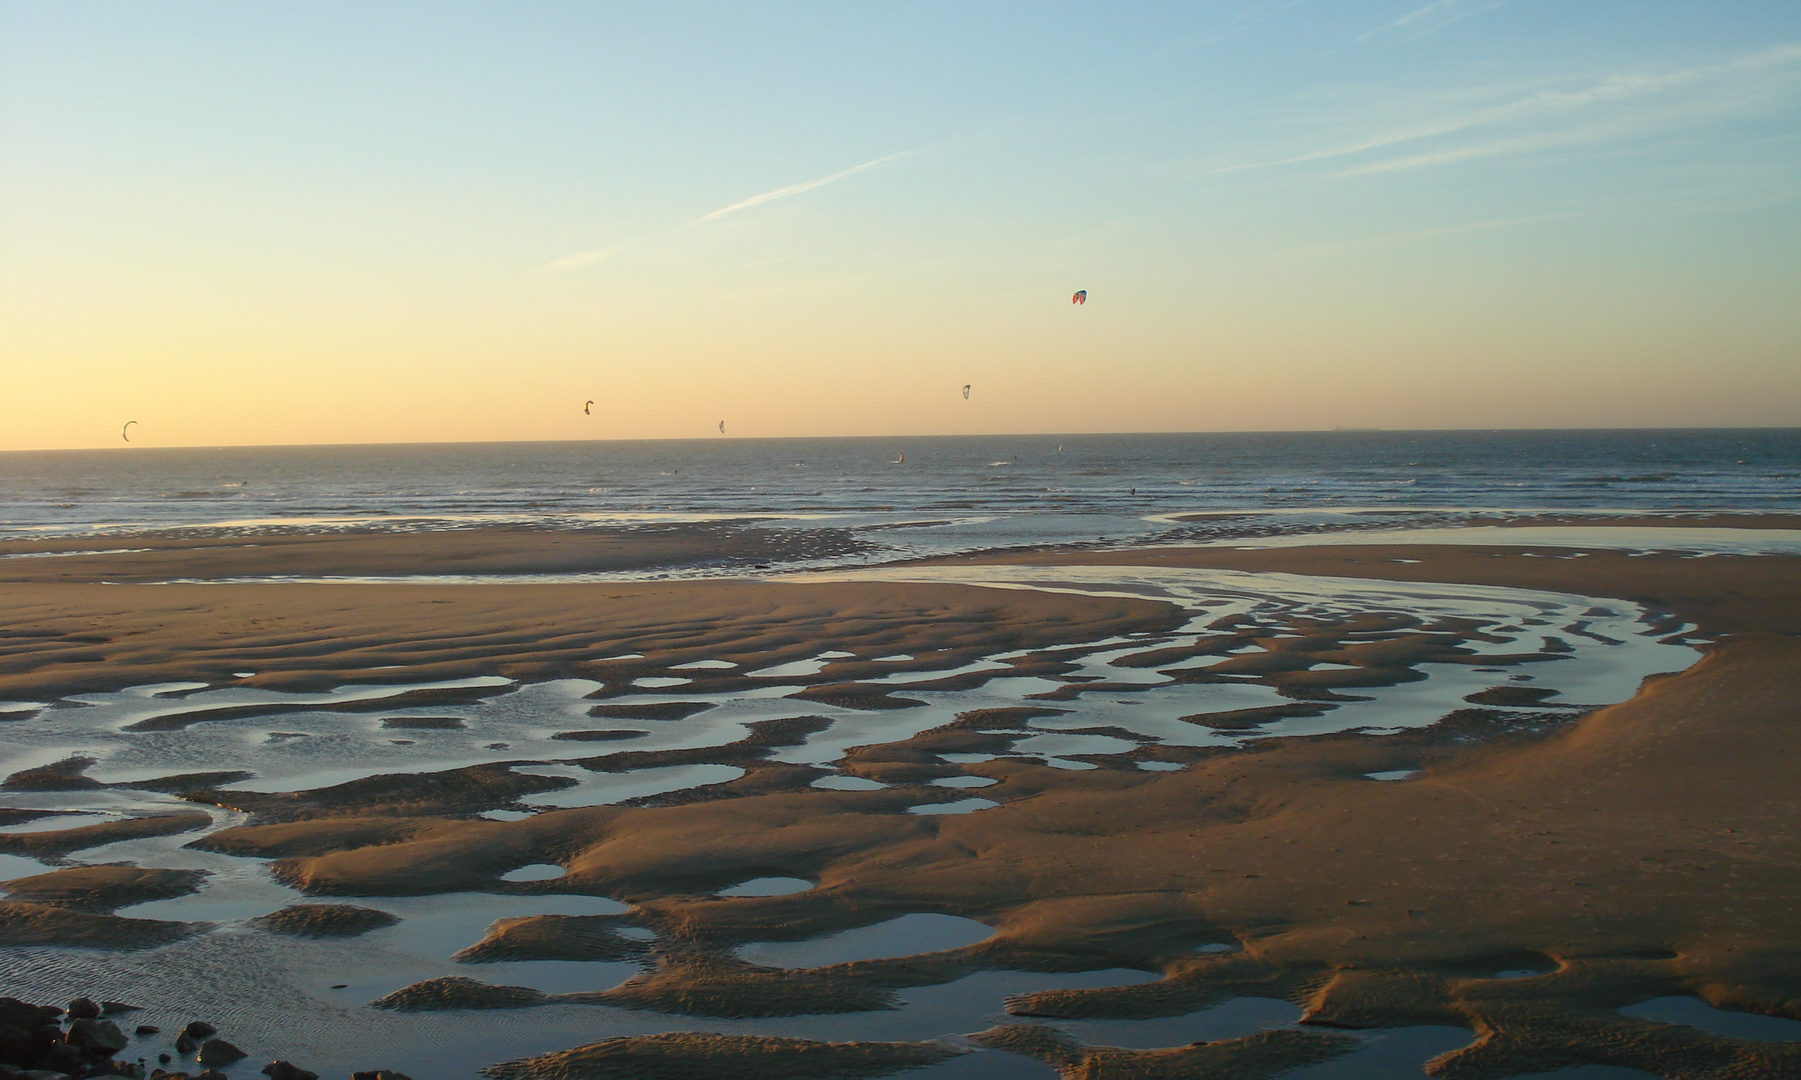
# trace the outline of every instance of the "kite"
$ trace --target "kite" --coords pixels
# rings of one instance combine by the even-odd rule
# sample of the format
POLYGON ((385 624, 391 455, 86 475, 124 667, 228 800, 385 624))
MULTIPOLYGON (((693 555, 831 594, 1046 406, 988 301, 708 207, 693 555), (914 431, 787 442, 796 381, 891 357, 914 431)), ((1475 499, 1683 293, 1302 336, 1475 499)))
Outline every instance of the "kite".
POLYGON ((971 391, 971 384, 965 384, 962 388, 962 395, 965 400, 969 399, 971 391))
POLYGON ((719 433, 723 434, 725 431, 725 420, 720 420, 718 426, 719 433))
POLYGON ((584 415, 591 415, 591 407, 595 402, 591 399, 584 404, 584 415))
POLYGON ((125 422, 121 429, 121 436, 124 441, 130 442, 128 431, 129 427, 139 422, 134 420, 125 422))
POLYGON ((1086 300, 1086 289, 1076 291, 1073 295, 1071 300, 1072 304, 1080 305, 1084 305, 1086 300))

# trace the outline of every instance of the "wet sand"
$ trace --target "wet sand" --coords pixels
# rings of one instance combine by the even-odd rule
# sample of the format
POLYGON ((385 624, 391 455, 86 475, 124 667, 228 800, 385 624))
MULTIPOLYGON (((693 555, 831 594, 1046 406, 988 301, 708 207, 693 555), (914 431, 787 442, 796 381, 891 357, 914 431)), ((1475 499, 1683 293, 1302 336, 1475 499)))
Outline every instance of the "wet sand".
POLYGON ((0 700, 33 701, 78 692, 190 680, 288 690, 327 689, 349 682, 418 683, 485 675, 530 681, 579 676, 608 681, 654 676, 682 663, 721 659, 762 666, 804 660, 829 647, 871 656, 900 653, 918 656, 922 668, 942 659, 1168 627, 1174 618, 1166 605, 1150 601, 972 590, 957 586, 863 584, 802 587, 741 579, 686 582, 529 585, 193 584, 189 585, 0 583, 0 605, 10 616, 0 638, 0 700))
MULTIPOLYGON (((1012 559, 1037 565, 1195 566, 1268 573, 1494 585, 1619 598, 1691 623, 1714 640, 1687 671, 1649 681, 1633 699, 1559 723, 1529 727, 1475 714, 1399 735, 1349 732, 1158 752, 1179 771, 1145 772, 1143 751, 1075 772, 1025 760, 995 760, 963 770, 997 780, 1001 805, 972 815, 907 815, 913 791, 822 791, 769 767, 717 797, 551 811, 515 821, 475 820, 456 804, 361 789, 326 799, 241 801, 259 819, 205 837, 207 848, 274 859, 277 876, 318 896, 376 897, 462 889, 578 892, 626 900, 661 943, 654 968, 603 995, 610 1004, 703 1016, 804 1014, 986 969, 1134 968, 1163 976, 1134 986, 1031 994, 1010 1008, 1028 1018, 1169 1017, 1246 994, 1299 1001, 1315 1025, 1362 1028, 1429 1024, 1468 1028, 1473 1041, 1433 1062, 1435 1076, 1502 1077, 1579 1064, 1613 1064, 1673 1077, 1774 1078, 1801 1074, 1797 1045, 1736 1040, 1616 1012, 1651 997, 1688 994, 1725 1008, 1801 1019, 1801 870, 1792 791, 1801 749, 1801 557, 1577 553, 1516 547, 1343 546, 1044 553, 1012 559), (996 929, 986 942, 927 955, 791 971, 743 963, 725 951, 742 942, 807 938, 912 912, 970 916, 996 929), (757 874, 818 882, 804 893, 719 899, 710 888, 757 874), (568 868, 553 884, 499 883, 501 871, 540 862, 568 868)), ((246 667, 257 685, 322 688, 360 679, 616 677, 621 652, 634 676, 705 658, 776 664, 840 648, 847 677, 869 656, 909 654, 917 666, 1174 626, 1170 606, 1156 601, 939 585, 720 581, 576 586, 105 585, 38 580, 0 585, 11 619, 0 645, 0 698, 45 701, 79 690, 182 680, 230 683, 246 667)), ((623 1040, 508 1066, 507 1077, 654 1075, 747 1062, 787 1075, 896 1067, 944 1056, 938 1049, 674 1035, 623 1040)), ((1342 1051, 1329 1036, 1251 1038, 1192 1052, 1097 1050, 1037 1031, 999 1029, 981 1038, 1079 1076, 1183 1076, 1203 1066, 1259 1077, 1342 1051)), ((1004 718, 965 716, 955 724, 852 752, 851 766, 888 781, 918 782, 942 772, 937 754, 975 749, 1004 718)), ((68 878, 34 882, 0 920, 36 934, 105 926, 105 897, 68 878)), ((594 926, 567 920, 498 926, 486 948, 572 956, 620 945, 594 926)), ((1352 671, 1318 687, 1292 677, 1282 692, 1303 709, 1321 693, 1356 692, 1352 671)), ((527 1007, 540 999, 460 987, 451 1003, 527 1007)), ((1317 626, 1312 647, 1345 650, 1370 626, 1317 626)), ((189 797, 218 805, 229 796, 198 789, 189 797)))
POLYGON ((847 555, 867 546, 845 530, 757 525, 747 520, 574 529, 480 527, 418 532, 373 531, 366 528, 321 532, 284 530, 207 528, 148 534, 104 533, 85 538, 0 539, 0 582, 85 581, 140 582, 211 580, 251 577, 382 577, 413 575, 624 573, 702 567, 751 569, 798 560, 847 555))

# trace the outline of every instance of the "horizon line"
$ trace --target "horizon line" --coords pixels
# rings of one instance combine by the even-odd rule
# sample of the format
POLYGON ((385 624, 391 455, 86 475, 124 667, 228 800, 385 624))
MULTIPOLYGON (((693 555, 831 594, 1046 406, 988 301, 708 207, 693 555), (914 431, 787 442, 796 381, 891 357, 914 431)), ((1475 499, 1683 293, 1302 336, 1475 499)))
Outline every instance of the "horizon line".
POLYGON ((1392 428, 1339 426, 1318 428, 1170 430, 1144 431, 1102 431, 984 432, 848 435, 754 435, 653 437, 645 438, 603 437, 569 439, 413 440, 341 442, 143 444, 60 447, 31 447, 0 449, 0 454, 42 454, 108 451, 208 450, 354 447, 533 445, 607 443, 756 442, 831 440, 1023 438, 1076 438, 1142 436, 1200 436, 1330 434, 1388 434, 1636 432, 1711 432, 1716 431, 1801 432, 1801 424, 1789 425, 1606 425, 1596 426, 1392 428))

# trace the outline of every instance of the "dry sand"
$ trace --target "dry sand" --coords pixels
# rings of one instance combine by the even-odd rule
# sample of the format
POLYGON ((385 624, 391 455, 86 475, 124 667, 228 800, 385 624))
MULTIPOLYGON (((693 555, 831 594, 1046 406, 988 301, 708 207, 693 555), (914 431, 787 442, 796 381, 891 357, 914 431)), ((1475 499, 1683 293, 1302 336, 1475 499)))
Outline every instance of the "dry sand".
MULTIPOLYGON (((267 821, 208 836, 206 847, 274 859, 283 878, 319 894, 374 896, 470 888, 532 892, 497 876, 525 863, 558 862, 570 873, 547 888, 603 894, 631 902, 674 948, 648 974, 604 996, 621 1004, 715 1016, 815 1011, 835 993, 851 1002, 993 966, 1059 969, 1129 966, 1164 972, 1164 980, 1120 989, 1038 993, 1015 1006, 1023 1014, 1065 1017, 1171 1016, 1246 993, 1302 1001, 1314 1023, 1352 1027, 1452 1024, 1471 1028, 1474 1042, 1433 1062, 1437 1076, 1500 1077, 1585 1062, 1631 1066, 1676 1079, 1801 1076, 1801 1044, 1751 1043, 1624 1017, 1615 1008, 1665 994, 1692 994, 1721 1007, 1801 1018, 1801 857, 1793 784, 1801 763, 1801 558, 1594 554, 1571 560, 1532 548, 1342 547, 1042 554, 1027 561, 1147 564, 1503 585, 1629 599, 1695 622, 1719 640, 1694 667, 1549 733, 1451 722, 1404 736, 1341 735, 1267 740, 1246 751, 1186 753, 1183 772, 1142 773, 1128 760, 1083 773, 1006 760, 970 769, 1001 780, 1005 805, 975 815, 928 818, 903 813, 916 791, 821 792, 773 767, 753 772, 724 799, 564 810, 514 822, 470 820, 454 803, 371 790, 250 805, 267 821), (993 939, 953 953, 794 972, 732 962, 722 949, 739 941, 801 938, 919 910, 967 915, 996 927, 993 939), (806 876, 820 887, 790 896, 717 899, 707 885, 753 873, 806 876), (1407 783, 1371 782, 1366 772, 1420 767, 1407 783), (1242 944, 1239 952, 1196 954, 1207 941, 1242 944)), ((964 657, 1174 625, 1164 604, 948 586, 726 582, 569 586, 102 585, 38 581, 0 585, 10 618, 0 645, 0 696, 48 698, 79 689, 181 679, 229 682, 232 668, 255 667, 262 685, 325 687, 401 663, 408 681, 471 674, 613 677, 594 657, 641 650, 638 673, 701 657, 781 662, 826 650, 964 657)), ((899 1043, 855 1053, 784 1041, 657 1035, 509 1065, 503 1076, 661 1075, 779 1060, 786 1075, 930 1058, 899 1043)), ((1260 1076, 1338 1052, 1330 1038, 1243 1040, 1200 1056, 1073 1047, 1063 1040, 1002 1029, 986 1037, 1081 1076, 1186 1076, 1216 1058, 1229 1075, 1260 1076)), ((984 736, 981 716, 855 755, 852 767, 890 780, 984 736)), ((575 922, 503 925, 486 949, 576 955, 607 945, 604 927, 575 922)), ((67 910, 35 896, 0 912, 15 923, 67 910)), ((838 692, 856 699, 855 660, 838 692)))

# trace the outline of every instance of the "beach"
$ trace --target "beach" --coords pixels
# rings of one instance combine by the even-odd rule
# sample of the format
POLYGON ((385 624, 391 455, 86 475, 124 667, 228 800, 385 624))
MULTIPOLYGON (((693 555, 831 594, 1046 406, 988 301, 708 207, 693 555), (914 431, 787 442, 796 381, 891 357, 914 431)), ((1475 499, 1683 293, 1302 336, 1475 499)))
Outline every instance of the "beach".
POLYGON ((1080 5, 303 4, 157 5, 0 2, 0 182, 8 193, 0 311, 0 1080, 1801 1080, 1801 199, 1801 3, 1528 4, 1497 0, 1080 5))
MULTIPOLYGON (((30 831, 0 832, 5 851, 42 869, 4 882, 5 992, 33 1001, 86 992, 219 1011, 271 1057, 368 1054, 385 1045, 411 1074, 518 1076, 846 1075, 1190 1076, 1356 1075, 1370 1032, 1456 1032, 1412 1074, 1493 1078, 1600 1064, 1671 1077, 1795 1076, 1801 1047, 1619 1012, 1640 1003, 1687 997, 1730 1016, 1801 1019, 1793 812, 1801 555, 1656 551, 1657 525, 1637 518, 1631 544, 1579 549, 1456 543, 1046 550, 753 579, 513 583, 352 580, 411 574, 597 573, 679 565, 695 550, 759 561, 794 556, 756 535, 739 551, 715 524, 594 534, 509 529, 363 536, 293 534, 232 542, 109 537, 105 553, 0 559, 8 635, 0 645, 0 696, 9 731, 88 713, 111 732, 85 753, 68 737, 18 757, 1 799, 30 831), (1195 1043, 1109 1042, 1104 1027, 1202 1015, 1249 999, 1293 1003, 1297 1019, 1195 1043), (442 917, 432 898, 492 897, 442 961, 384 959, 383 936, 442 917), (958 1028, 909 1030, 905 1002, 1004 973, 1019 978, 958 1028), (1614 665, 1624 626, 1657 649, 1615 702, 1559 686, 1559 665, 1614 665), (1396 727, 1327 722, 1446 681, 1466 690, 1396 727), (561 693, 551 714, 497 744, 489 714, 532 690, 561 693), (862 958, 779 951, 936 917, 862 958), (1227 705, 1135 724, 1130 701, 1157 695, 1227 705), (553 801, 591 781, 659 778, 624 795, 553 801), (367 740, 301 763, 278 755, 337 732, 367 740), (1221 609, 1207 590, 1260 597, 1221 609), (260 978, 279 1004, 242 999, 260 978), (340 1033, 298 1037, 298 1017, 340 1033), (214 965, 213 989, 182 976, 214 965), (769 879, 792 891, 730 890, 769 879)), ((63 541, 10 541, 5 554, 96 549, 63 541)))

